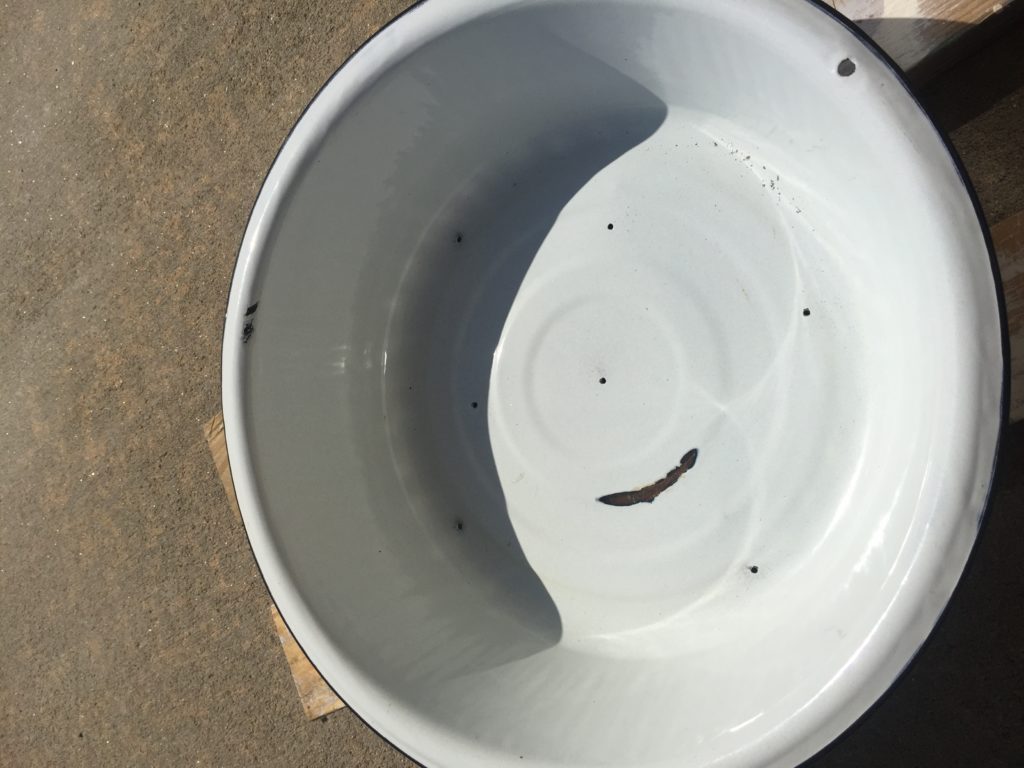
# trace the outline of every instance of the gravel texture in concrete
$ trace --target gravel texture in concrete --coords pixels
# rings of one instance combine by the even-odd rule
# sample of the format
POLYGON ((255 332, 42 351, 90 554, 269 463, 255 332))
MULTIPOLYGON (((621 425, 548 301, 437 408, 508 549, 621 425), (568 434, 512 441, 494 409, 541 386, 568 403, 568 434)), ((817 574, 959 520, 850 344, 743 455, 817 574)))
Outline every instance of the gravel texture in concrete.
MULTIPOLYGON (((404 0, 134 3, 53 1, 0 3, 0 528, 0 765, 400 766, 410 764, 346 710, 317 723, 305 721, 268 616, 266 592, 210 462, 200 427, 219 407, 219 334, 235 253, 251 204, 283 137, 318 88, 345 57, 407 4, 404 0)), ((940 629, 904 680, 859 726, 813 764, 819 766, 1007 766, 1024 764, 1022 523, 1024 430, 1009 430, 991 514, 975 560, 940 629)), ((993 223, 1024 206, 1024 110, 1021 106, 1024 36, 1019 29, 935 83, 926 95, 963 155, 993 223)))

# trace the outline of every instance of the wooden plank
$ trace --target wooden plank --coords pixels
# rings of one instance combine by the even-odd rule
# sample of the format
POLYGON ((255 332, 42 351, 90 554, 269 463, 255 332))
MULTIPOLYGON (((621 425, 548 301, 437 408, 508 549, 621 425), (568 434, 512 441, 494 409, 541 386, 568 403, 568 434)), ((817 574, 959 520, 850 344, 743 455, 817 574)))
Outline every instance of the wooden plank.
MULTIPOLYGON (((304 654, 285 624, 275 605, 271 601, 270 610, 275 630, 282 647, 305 714, 311 720, 323 717, 346 706, 327 684, 304 654)), ((237 519, 241 519, 228 462, 223 417, 222 413, 218 413, 204 425, 203 430, 217 473, 222 483, 229 503, 237 519)))
POLYGON ((1011 361, 1010 422, 1016 422, 1024 419, 1024 209, 991 228, 1000 267, 1007 310, 1011 361))
POLYGON ((234 490, 228 461, 224 431, 223 414, 219 412, 203 426, 204 436, 214 462, 215 469, 222 483, 230 505, 235 514, 237 520, 241 520, 241 516, 234 490))
POLYGON ((289 631, 275 605, 271 603, 270 607, 273 623, 282 646, 305 714, 311 721, 344 708, 345 704, 326 683, 309 661, 289 631))
MULTIPOLYGON (((941 61, 941 52, 952 47, 980 24, 997 15, 1006 15, 1009 7, 1018 0, 833 0, 832 5, 845 16, 854 21, 904 69, 913 75, 927 63, 941 61)), ((930 73, 935 67, 928 67, 930 73)))

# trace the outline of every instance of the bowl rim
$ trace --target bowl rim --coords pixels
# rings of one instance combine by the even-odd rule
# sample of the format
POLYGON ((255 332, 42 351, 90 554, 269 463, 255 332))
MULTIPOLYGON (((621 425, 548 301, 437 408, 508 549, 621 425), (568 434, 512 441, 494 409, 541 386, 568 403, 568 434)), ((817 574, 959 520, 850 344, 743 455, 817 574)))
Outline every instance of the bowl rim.
MULTIPOLYGON (((351 705, 322 671, 307 648, 330 640, 320 629, 299 592, 291 582, 275 550, 262 511, 245 512, 259 507, 247 443, 242 408, 244 384, 242 377, 246 323, 255 316, 258 298, 253 293, 254 275, 262 258, 265 222, 272 220, 280 204, 280 191, 294 179, 309 146, 316 143, 321 135, 314 131, 297 146, 291 146, 299 128, 332 83, 358 61, 372 74, 378 61, 360 61, 411 16, 437 3, 426 0, 415 0, 355 48, 314 92, 280 143, 263 178, 250 210, 240 239, 225 306, 222 336, 221 381, 226 451, 230 479, 241 512, 246 540, 259 574, 288 631, 326 685, 341 699, 363 724, 416 765, 431 768, 414 754, 414 745, 397 733, 385 734, 383 722, 376 726, 351 705)), ((938 138, 973 209, 987 251, 994 288, 1000 336, 1000 362, 1002 366, 997 425, 988 488, 962 568, 936 615, 923 616, 917 623, 928 628, 905 664, 861 713, 838 727, 825 727, 787 753, 797 766, 836 747, 857 731, 902 681, 935 635, 976 559, 977 545, 988 520, 1009 413, 1011 372, 1008 316, 1000 270, 990 230, 978 196, 965 167, 950 138, 919 99, 902 67, 852 20, 823 0, 800 0, 835 21, 864 46, 865 50, 887 69, 938 138)), ((385 60, 396 51, 381 51, 377 58, 385 60)), ((408 41, 397 40, 394 45, 401 50, 408 41)), ((351 94, 342 100, 350 103, 351 94)))

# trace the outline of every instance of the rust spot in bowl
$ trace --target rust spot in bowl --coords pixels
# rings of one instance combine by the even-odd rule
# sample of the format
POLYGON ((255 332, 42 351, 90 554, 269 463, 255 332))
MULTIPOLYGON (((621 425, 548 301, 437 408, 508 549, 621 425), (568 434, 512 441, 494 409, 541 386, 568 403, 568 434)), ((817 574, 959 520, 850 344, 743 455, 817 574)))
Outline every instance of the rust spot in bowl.
POLYGON ((622 507, 631 506, 642 503, 653 503, 656 498, 673 485, 688 471, 695 465, 698 457, 698 449, 694 448, 685 454, 682 458, 679 465, 671 470, 666 476, 649 485, 637 490, 610 494, 600 497, 598 501, 608 505, 622 507))

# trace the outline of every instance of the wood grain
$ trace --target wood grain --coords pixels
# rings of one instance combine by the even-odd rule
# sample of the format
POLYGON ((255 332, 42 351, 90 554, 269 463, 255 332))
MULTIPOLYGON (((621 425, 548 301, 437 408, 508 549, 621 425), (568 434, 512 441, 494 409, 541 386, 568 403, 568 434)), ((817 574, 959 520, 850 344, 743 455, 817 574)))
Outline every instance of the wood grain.
MULTIPOLYGON (((307 717, 312 720, 325 716, 346 706, 322 678, 302 651, 287 627, 275 605, 271 601, 270 610, 275 630, 284 652, 303 709, 307 717)), ((229 503, 237 518, 241 518, 228 461, 222 413, 218 413, 203 426, 204 435, 218 475, 224 488, 229 503)))
POLYGON ((833 6, 864 29, 904 70, 912 71, 956 42, 978 24, 1006 11, 1009 6, 1018 0, 834 0, 833 6))
POLYGON ((1024 418, 1024 210, 992 227, 992 236, 1000 268, 1007 311, 1010 346, 1011 367, 1010 422, 1016 422, 1024 418))
POLYGON ((304 712, 309 719, 313 720, 344 708, 345 704, 326 683, 307 658, 288 629, 275 605, 271 603, 270 610, 275 629, 284 651, 304 712))
POLYGON ((203 425, 204 436, 211 454, 217 474, 223 484, 228 501, 237 519, 241 520, 241 516, 234 490, 232 479, 229 466, 224 431, 223 414, 219 412, 203 425))

